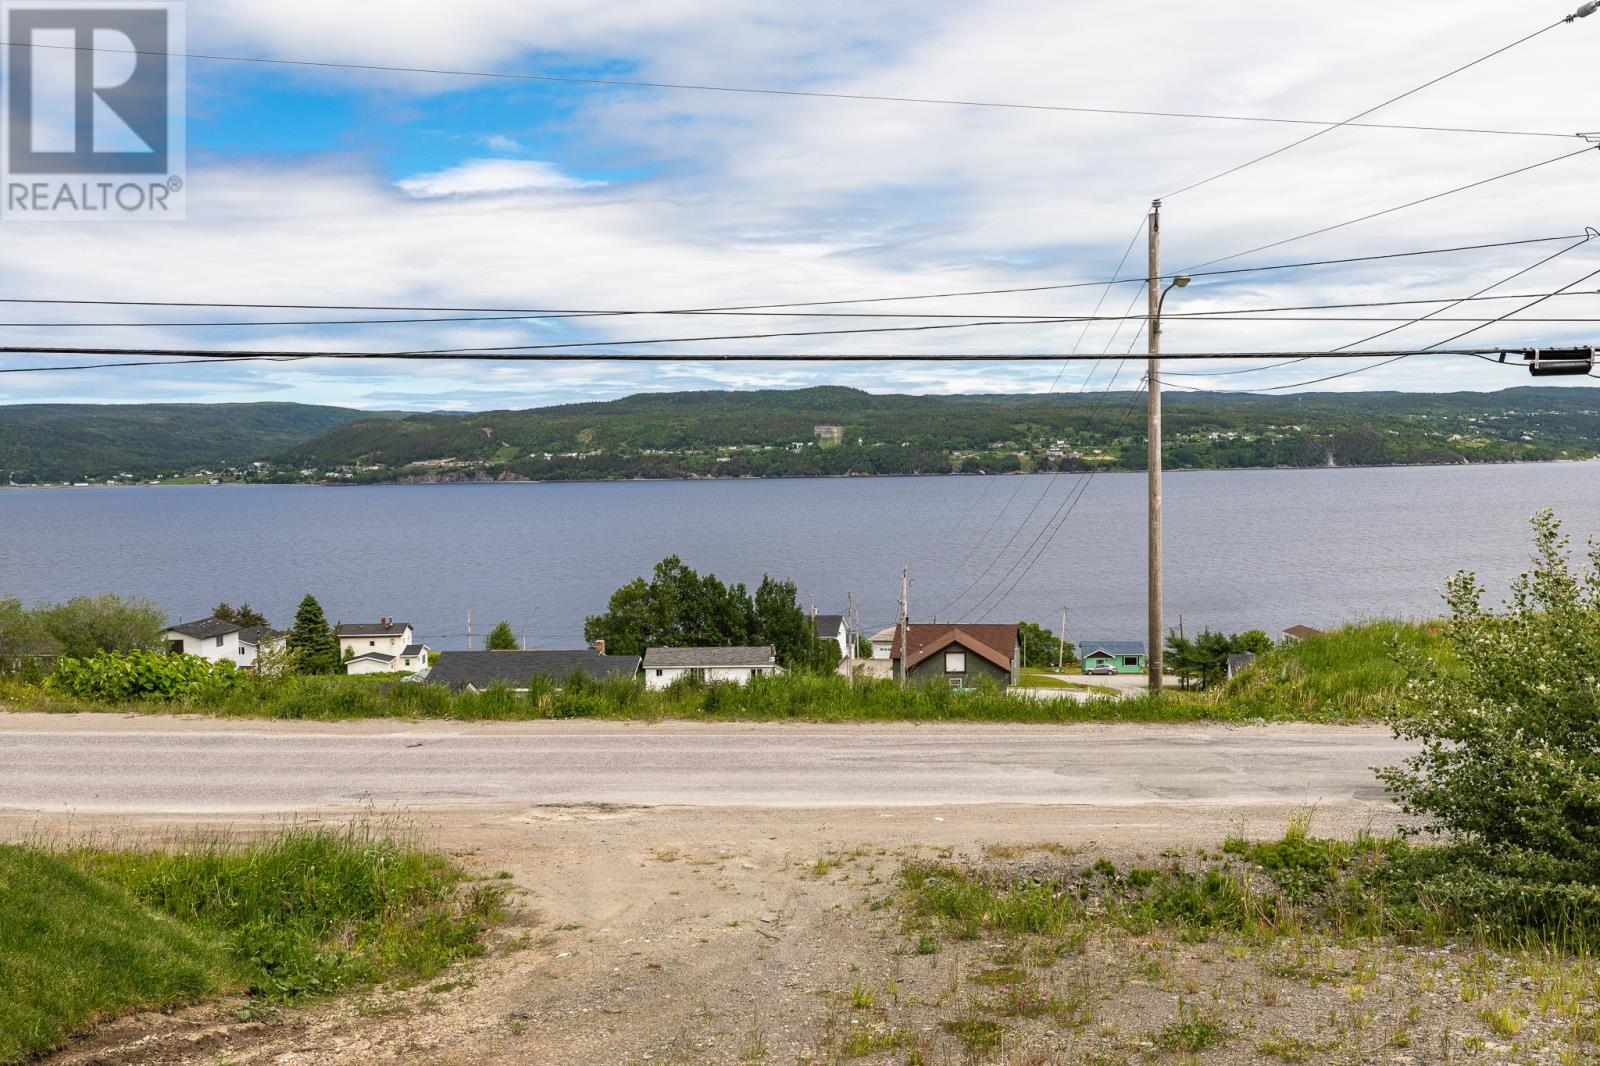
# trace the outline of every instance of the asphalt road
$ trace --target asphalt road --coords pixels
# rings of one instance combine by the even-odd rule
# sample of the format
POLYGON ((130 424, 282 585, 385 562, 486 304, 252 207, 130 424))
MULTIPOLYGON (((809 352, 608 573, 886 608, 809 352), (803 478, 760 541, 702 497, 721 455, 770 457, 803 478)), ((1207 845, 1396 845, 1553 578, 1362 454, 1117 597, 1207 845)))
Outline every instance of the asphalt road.
POLYGON ((1397 762, 1410 751, 1380 728, 1232 727, 1110 725, 1085 727, 700 725, 687 724, 521 723, 515 725, 251 723, 90 715, 0 714, 0 809, 53 812, 276 812, 313 808, 592 803, 726 807, 876 807, 977 804, 1282 806, 1286 804, 1381 805, 1385 798, 1370 768, 1397 762))

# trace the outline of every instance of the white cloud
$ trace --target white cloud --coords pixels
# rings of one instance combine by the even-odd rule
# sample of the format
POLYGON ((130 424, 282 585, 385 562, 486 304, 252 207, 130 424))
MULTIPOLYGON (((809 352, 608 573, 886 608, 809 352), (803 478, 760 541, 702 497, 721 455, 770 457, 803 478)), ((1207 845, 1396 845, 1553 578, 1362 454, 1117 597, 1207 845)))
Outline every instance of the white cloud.
POLYGON ((504 134, 496 133, 479 136, 476 140, 492 151, 509 154, 522 152, 525 148, 518 140, 504 134))
MULTIPOLYGON (((1309 128, 696 93, 593 90, 549 124, 590 157, 620 158, 653 177, 592 185, 564 159, 478 158, 392 183, 361 157, 194 162, 189 222, 181 226, 9 227, 0 288, 17 295, 586 309, 702 307, 1061 284, 1107 277, 1152 198, 1302 136, 1309 128)), ((636 1, 596 8, 579 0, 265 4, 220 0, 190 25, 198 47, 282 57, 537 69, 610 63, 647 80, 813 87, 828 90, 1340 119, 1523 33, 1520 14, 1490 0, 1355 0, 1335 8, 1242 0, 1151 15, 1144 7, 1035 1, 734 6, 724 0, 636 1)), ((835 382, 886 391, 1044 391, 1057 379, 1057 365, 826 366, 467 366, 389 363, 271 364, 0 378, 1 399, 243 394, 416 408, 521 405, 667 387, 835 382)), ((1573 141, 1343 130, 1166 203, 1165 262, 1179 269, 1511 169, 1577 147, 1573 141)), ((1591 155, 1226 265, 1245 265, 1581 232, 1600 160, 1591 155)), ((1585 19, 1374 116, 1383 121, 1575 131, 1586 127, 1590 61, 1600 24, 1585 19)), ((848 327, 852 320, 702 317, 208 331, 138 330, 138 342, 392 350, 848 327)), ((1464 295, 1547 254, 1542 247, 1197 282, 1168 301, 1172 311, 1464 295)), ((679 345, 670 351, 1048 351, 1137 349, 1133 329, 1053 325, 679 345)), ((1243 324, 1173 320, 1165 337, 1168 350, 1327 348, 1385 329, 1383 322, 1243 324)), ((1490 388, 1530 379, 1480 362, 1415 360, 1326 384, 1326 388, 1490 388)), ((1089 313, 1101 293, 1085 289, 882 305, 894 312, 1089 313)), ((287 72, 383 100, 449 92, 467 110, 475 83, 453 78, 287 72)), ((1600 265, 1600 249, 1582 249, 1513 284, 1511 292, 1554 288, 1600 265)), ((1502 325, 1473 336, 1488 343, 1593 338, 1584 324, 1502 325)), ((1317 364, 1192 382, 1207 387, 1277 385, 1339 369, 1317 364)), ((1467 324, 1411 327, 1381 343, 1431 344, 1467 324)), ((1540 311, 1572 318, 1600 314, 1600 297, 1552 301, 1540 311)), ((1111 370, 1072 366, 1059 388, 1102 387, 1111 370)), ((14 342, 58 343, 60 331, 7 328, 14 342)), ((127 344, 133 331, 83 330, 73 338, 127 344)), ((83 318, 171 320, 179 313, 127 311, 83 318)), ((1100 313, 1120 313, 1136 295, 1131 285, 1107 298, 1100 313)), ((69 315, 12 309, 14 322, 69 315)), ((513 127, 529 145, 548 130, 513 127)), ((1140 247, 1124 273, 1142 273, 1140 247)))
POLYGON ((396 185, 410 196, 421 199, 543 190, 567 190, 587 188, 604 183, 570 177, 551 163, 535 160, 471 159, 457 166, 436 172, 421 174, 399 180, 396 185))

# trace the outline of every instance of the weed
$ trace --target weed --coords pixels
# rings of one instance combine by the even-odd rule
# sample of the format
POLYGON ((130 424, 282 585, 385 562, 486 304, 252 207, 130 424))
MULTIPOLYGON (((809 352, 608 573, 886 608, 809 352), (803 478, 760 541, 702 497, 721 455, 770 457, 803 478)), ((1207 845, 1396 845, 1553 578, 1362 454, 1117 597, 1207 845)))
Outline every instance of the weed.
POLYGON ((959 1039, 969 1052, 975 1054, 987 1053, 997 1048, 1005 1036, 1006 1027, 998 1022, 971 1015, 961 1018, 946 1020, 943 1024, 944 1029, 959 1039))

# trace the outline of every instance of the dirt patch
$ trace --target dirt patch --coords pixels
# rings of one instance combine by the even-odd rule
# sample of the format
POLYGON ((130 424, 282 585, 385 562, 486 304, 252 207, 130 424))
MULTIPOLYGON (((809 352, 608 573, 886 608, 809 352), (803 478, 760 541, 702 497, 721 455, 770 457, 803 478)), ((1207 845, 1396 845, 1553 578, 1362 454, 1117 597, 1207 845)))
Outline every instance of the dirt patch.
MULTIPOLYGON (((417 987, 358 996, 249 1023, 229 1023, 228 1005, 124 1020, 65 1050, 50 1063, 372 1063, 740 1063, 961 1061, 965 1058, 1075 1062, 1102 1045, 1126 1062, 1155 1052, 1126 1042, 1177 1019, 1175 1003, 1246 1002, 1243 984, 1260 985, 1224 947, 1097 939, 1045 966, 1041 954, 1008 964, 1004 946, 942 943, 927 955, 906 935, 893 898, 904 861, 943 855, 975 861, 1029 861, 1036 844, 1053 862, 1220 840, 1231 831, 1266 836, 1282 832, 1290 807, 1206 808, 978 807, 804 810, 678 809, 577 805, 396 813, 406 828, 489 875, 508 872, 521 900, 521 918, 496 933, 486 957, 417 987), (1021 1024, 973 1012, 972 1005, 1048 979, 1063 1001, 1021 1024), (1036 1022, 1042 1035, 1024 1058, 1017 1042, 1036 1022), (1080 985, 1089 1021, 1072 1027, 1080 985)), ((64 832, 145 844, 195 829, 255 833, 282 821, 205 818, 0 815, 0 836, 10 839, 64 832)), ((1346 836, 1374 823, 1370 807, 1319 811, 1317 831, 1346 836)), ((1307 994, 1283 978, 1283 994, 1315 1014, 1343 979, 1307 994)), ((1227 1055, 1256 1054, 1249 1039, 1224 1044, 1227 1055)), ((1333 968, 1354 973, 1356 961, 1321 954, 1333 968)), ((310 813, 299 822, 351 817, 310 813)))

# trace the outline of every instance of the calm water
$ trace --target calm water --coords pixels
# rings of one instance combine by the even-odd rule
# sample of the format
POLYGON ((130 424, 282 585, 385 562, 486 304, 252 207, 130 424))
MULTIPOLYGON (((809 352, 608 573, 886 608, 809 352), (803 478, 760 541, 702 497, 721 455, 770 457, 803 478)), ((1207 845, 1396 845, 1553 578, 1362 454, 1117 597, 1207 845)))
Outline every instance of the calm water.
MULTIPOLYGON (((1139 638, 1144 624, 1144 475, 972 477, 363 487, 181 487, 0 490, 0 591, 32 602, 110 591, 153 598, 175 618, 203 617, 217 600, 248 601, 281 625, 310 590, 334 620, 407 619, 433 647, 463 647, 469 608, 479 637, 500 618, 509 619, 533 646, 579 646, 583 616, 602 610, 610 591, 671 552, 727 580, 755 584, 764 571, 796 579, 804 602, 837 613, 853 592, 869 627, 893 622, 902 564, 912 567, 912 615, 945 619, 1036 619, 1054 628, 1065 603, 1073 639, 1139 638), (1059 512, 1065 519, 1052 539, 1047 522, 1059 512)), ((1438 614, 1441 581, 1458 568, 1476 568, 1497 594, 1526 561, 1528 516, 1553 505, 1578 542, 1600 532, 1600 463, 1356 470, 1198 472, 1169 475, 1166 486, 1167 612, 1172 625, 1269 629, 1386 615, 1414 617, 1438 614)))

